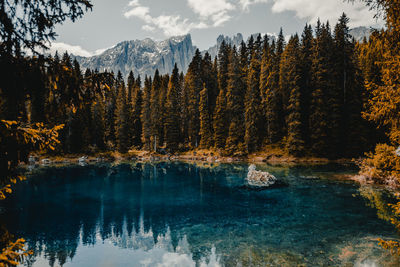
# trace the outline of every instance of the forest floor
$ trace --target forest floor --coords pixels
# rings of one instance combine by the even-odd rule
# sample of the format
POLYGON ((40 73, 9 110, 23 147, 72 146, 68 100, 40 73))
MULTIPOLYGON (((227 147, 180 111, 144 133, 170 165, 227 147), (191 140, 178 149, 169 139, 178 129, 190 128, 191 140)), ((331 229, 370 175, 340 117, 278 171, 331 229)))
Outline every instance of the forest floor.
POLYGON ((130 150, 129 152, 122 154, 121 153, 112 151, 87 154, 68 154, 58 155, 40 154, 34 155, 36 159, 40 163, 45 159, 49 159, 48 163, 55 164, 78 163, 80 157, 86 157, 83 162, 97 162, 101 161, 112 162, 116 162, 133 160, 144 161, 199 161, 213 163, 219 163, 247 162, 254 163, 266 163, 275 165, 280 164, 298 165, 307 164, 347 163, 355 162, 353 159, 339 159, 331 160, 326 158, 308 157, 294 157, 290 155, 283 149, 278 146, 266 146, 261 151, 244 156, 226 156, 219 151, 215 150, 198 149, 179 153, 171 155, 140 150, 130 150))

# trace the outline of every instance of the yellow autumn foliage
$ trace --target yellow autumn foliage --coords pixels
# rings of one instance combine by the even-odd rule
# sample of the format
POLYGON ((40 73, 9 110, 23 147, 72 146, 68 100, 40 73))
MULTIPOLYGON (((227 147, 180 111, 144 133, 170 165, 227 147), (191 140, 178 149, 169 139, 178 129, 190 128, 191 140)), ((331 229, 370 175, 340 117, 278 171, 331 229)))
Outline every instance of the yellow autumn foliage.
MULTIPOLYGON (((382 80, 378 81, 366 78, 366 87, 369 93, 368 110, 363 114, 366 119, 376 122, 387 129, 387 134, 391 144, 378 144, 374 153, 368 154, 366 159, 361 163, 361 174, 376 180, 387 181, 389 180, 400 181, 400 157, 393 153, 400 143, 400 0, 362 0, 371 6, 378 8, 378 14, 381 14, 386 21, 386 29, 382 34, 381 38, 383 42, 377 44, 383 47, 382 61, 376 63, 379 68, 382 80)), ((380 245, 394 253, 400 254, 400 242, 393 240, 384 240, 380 239, 380 245)), ((391 218, 391 222, 400 232, 400 198, 398 194, 397 196, 399 203, 390 206, 394 212, 394 217, 391 218)))
POLYGON ((32 251, 27 251, 25 248, 25 240, 21 238, 13 242, 9 242, 9 244, 1 251, 0 258, 0 267, 15 266, 17 266, 24 258, 33 253, 32 251))
POLYGON ((56 146, 59 142, 58 138, 59 132, 63 127, 65 125, 60 125, 50 128, 46 128, 43 123, 36 123, 32 125, 25 124, 21 122, 5 120, 0 120, 0 141, 2 144, 0 149, 4 159, 0 164, 1 171, 0 184, 0 200, 5 198, 7 194, 12 193, 11 184, 15 184, 19 180, 24 180, 26 177, 15 174, 15 169, 21 161, 25 161, 30 151, 36 151, 54 150, 56 146))

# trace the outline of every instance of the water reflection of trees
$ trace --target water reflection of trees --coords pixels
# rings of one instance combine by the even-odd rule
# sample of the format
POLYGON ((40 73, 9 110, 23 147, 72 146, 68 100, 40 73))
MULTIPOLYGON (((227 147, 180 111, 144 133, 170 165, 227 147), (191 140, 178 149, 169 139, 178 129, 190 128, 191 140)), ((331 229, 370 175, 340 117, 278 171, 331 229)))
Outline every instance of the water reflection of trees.
POLYGON ((359 192, 361 196, 365 199, 366 205, 376 209, 377 215, 380 219, 382 219, 386 221, 390 221, 393 217, 394 214, 392 208, 388 204, 393 202, 394 196, 391 196, 390 193, 382 188, 378 188, 368 185, 359 187, 359 192))
MULTIPOLYGON (((188 255, 196 262, 202 261, 205 255, 211 257, 214 246, 221 261, 229 265, 251 266, 253 260, 275 263, 288 258, 287 265, 304 262, 304 256, 301 250, 307 248, 307 258, 317 265, 324 264, 319 251, 329 249, 337 240, 339 235, 344 236, 354 234, 354 230, 348 228, 347 214, 364 212, 361 199, 352 200, 352 196, 345 194, 343 199, 337 199, 332 203, 330 188, 323 183, 298 178, 309 173, 308 168, 265 168, 278 177, 285 177, 289 183, 301 184, 300 191, 290 186, 285 194, 274 191, 255 193, 241 189, 248 165, 217 164, 203 165, 175 163, 134 163, 116 165, 74 166, 57 168, 37 169, 29 180, 17 187, 14 195, 6 201, 7 209, 0 217, 11 232, 27 238, 28 244, 35 252, 31 260, 32 265, 36 259, 45 257, 51 266, 64 263, 76 256, 79 246, 90 246, 103 241, 111 241, 116 247, 147 250, 161 246, 167 251, 179 251, 188 255), (345 205, 349 201, 359 201, 359 210, 345 205), (317 206, 327 207, 328 213, 322 213, 317 206), (323 228, 323 241, 318 235, 323 228)), ((368 225, 360 226, 358 231, 368 233, 374 232, 368 225)), ((354 217, 356 224, 365 217, 354 217)))
MULTIPOLYGON (((194 214, 198 213, 199 217, 193 216, 200 223, 204 222, 200 215, 201 209, 202 190, 213 191, 217 189, 202 184, 203 179, 216 179, 216 177, 227 177, 225 182, 229 183, 229 176, 245 170, 244 168, 233 169, 222 165, 209 168, 201 168, 193 165, 160 163, 154 164, 146 164, 138 163, 112 166, 106 165, 101 166, 69 167, 38 169, 26 183, 18 187, 14 196, 6 201, 6 205, 12 207, 12 211, 7 211, 5 222, 10 231, 23 231, 30 249, 34 249, 34 256, 30 259, 33 264, 35 256, 44 256, 52 267, 56 261, 62 266, 68 259, 73 259, 80 241, 83 245, 93 245, 99 240, 111 239, 117 246, 134 248, 138 246, 145 250, 145 243, 131 243, 147 240, 148 249, 158 244, 169 233, 171 240, 171 245, 174 250, 183 239, 179 232, 180 228, 185 225, 184 215, 192 208, 194 214), (168 181, 168 175, 178 175, 183 179, 170 185, 168 181), (192 190, 192 199, 186 199, 187 190, 192 190), (158 198, 156 194, 162 194, 163 198, 158 198), (153 201, 157 203, 148 203, 153 201)), ((193 258, 200 259, 202 253, 194 253, 193 258)), ((212 245, 203 249, 211 251, 212 245)))

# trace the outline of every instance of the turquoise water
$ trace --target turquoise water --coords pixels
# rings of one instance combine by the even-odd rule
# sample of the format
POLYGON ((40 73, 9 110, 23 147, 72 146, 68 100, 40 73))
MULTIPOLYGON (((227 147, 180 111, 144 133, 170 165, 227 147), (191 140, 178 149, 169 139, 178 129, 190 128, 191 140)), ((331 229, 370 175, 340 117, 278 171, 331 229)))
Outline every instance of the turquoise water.
POLYGON ((204 166, 182 163, 134 163, 134 164, 51 167, 34 170, 27 181, 19 183, 10 197, 0 203, 0 221, 6 229, 17 237, 24 237, 34 253, 25 264, 31 266, 290 266, 375 266, 397 264, 377 244, 376 237, 388 238, 397 236, 393 226, 385 220, 387 211, 374 208, 390 200, 385 190, 369 187, 361 187, 354 183, 337 180, 338 175, 355 172, 354 168, 335 165, 312 167, 282 167, 258 166, 258 168, 268 170, 286 185, 264 190, 254 190, 244 186, 248 166, 244 164, 230 164, 215 166, 204 166))

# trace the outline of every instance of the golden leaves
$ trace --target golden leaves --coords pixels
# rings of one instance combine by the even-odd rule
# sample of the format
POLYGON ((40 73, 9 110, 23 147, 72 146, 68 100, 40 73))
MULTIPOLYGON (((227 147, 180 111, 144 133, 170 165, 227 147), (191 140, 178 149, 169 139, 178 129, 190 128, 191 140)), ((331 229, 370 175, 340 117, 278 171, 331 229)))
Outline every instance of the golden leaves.
POLYGON ((2 174, 2 183, 0 189, 0 200, 4 199, 7 194, 12 193, 11 184, 15 184, 18 180, 21 181, 26 179, 25 176, 17 175, 15 171, 16 166, 22 161, 26 161, 26 156, 29 151, 37 151, 54 150, 60 142, 58 139, 59 133, 58 133, 64 126, 63 124, 55 126, 51 128, 46 128, 43 123, 28 124, 16 121, 0 120, 0 133, 1 141, 5 144, 9 144, 9 148, 5 148, 7 158, 3 159, 7 161, 8 165, 2 174))
POLYGON ((11 185, 9 184, 7 185, 6 185, 2 188, 0 188, 0 200, 2 200, 6 198, 6 194, 8 194, 12 193, 11 185))
POLYGON ((33 252, 32 251, 28 251, 24 248, 25 246, 25 241, 22 237, 14 242, 9 242, 9 244, 2 251, 0 255, 0 267, 12 266, 16 266, 21 262, 23 258, 33 254, 33 252))

